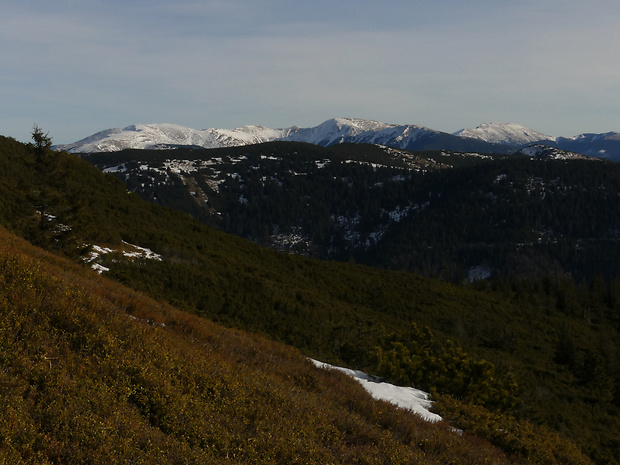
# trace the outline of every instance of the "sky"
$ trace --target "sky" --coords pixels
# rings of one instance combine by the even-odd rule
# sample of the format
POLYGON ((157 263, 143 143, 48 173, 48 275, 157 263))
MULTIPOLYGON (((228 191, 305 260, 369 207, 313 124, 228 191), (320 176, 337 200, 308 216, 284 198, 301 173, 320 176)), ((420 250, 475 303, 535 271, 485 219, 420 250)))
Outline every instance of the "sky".
POLYGON ((366 118, 393 124, 417 124, 448 133, 490 122, 518 123, 551 136, 571 136, 620 130, 620 4, 617 0, 469 0, 355 0, 306 0, 300 3, 282 0, 22 0, 0 1, 0 134, 28 142, 34 124, 49 132, 55 144, 71 143, 102 130, 134 124, 173 123, 197 129, 215 128, 230 129, 252 124, 273 128, 312 127, 334 117, 366 118))

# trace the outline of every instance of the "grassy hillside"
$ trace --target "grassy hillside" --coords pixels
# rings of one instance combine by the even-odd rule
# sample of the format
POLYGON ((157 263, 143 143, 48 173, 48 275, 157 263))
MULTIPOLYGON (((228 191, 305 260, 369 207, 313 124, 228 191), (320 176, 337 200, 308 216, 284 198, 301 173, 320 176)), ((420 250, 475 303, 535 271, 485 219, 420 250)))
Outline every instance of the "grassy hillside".
MULTIPOLYGON (((620 430, 618 408, 620 393, 617 375, 618 336, 613 317, 618 315, 617 300, 601 299, 599 291, 572 296, 573 287, 558 283, 506 283, 506 288, 490 290, 457 287, 407 273, 394 273, 360 266, 323 262, 282 255, 211 229, 181 213, 148 204, 127 191, 121 182, 70 155, 36 151, 9 139, 0 139, 0 220, 7 228, 37 244, 81 262, 95 244, 121 250, 124 241, 151 249, 163 256, 163 261, 128 258, 117 252, 100 258, 101 265, 111 268, 107 275, 159 300, 232 327, 248 330, 291 345, 316 359, 398 376, 394 368, 399 365, 417 385, 466 401, 481 401, 492 409, 494 396, 515 398, 486 418, 489 431, 477 431, 512 454, 535 463, 578 463, 585 460, 568 445, 556 449, 570 452, 562 459, 553 452, 560 440, 539 427, 549 428, 579 443, 599 463, 614 463, 620 430), (508 437, 496 435, 516 418, 530 421, 508 437), (421 352, 430 363, 423 367, 408 365, 403 355, 421 352), (513 377, 519 389, 504 389, 513 377), (538 444, 533 438, 555 438, 538 444)), ((138 374, 122 369, 117 382, 145 382, 149 388, 136 395, 137 408, 148 419, 153 411, 163 425, 168 417, 180 432, 185 419, 166 409, 168 387, 158 385, 150 371, 138 374), (131 373, 135 381, 124 379, 131 373)), ((149 320, 167 325, 148 329, 158 335, 193 333, 180 323, 152 313, 161 304, 122 297, 119 307, 139 319, 120 319, 122 327, 149 320)), ((122 336, 107 341, 96 325, 91 336, 77 336, 77 348, 91 344, 101 361, 110 352, 122 358, 122 336)), ((482 413, 466 404, 453 405, 446 397, 442 413, 469 430, 482 413)), ((169 364, 163 354, 156 362, 179 376, 188 368, 188 361, 169 364)), ((55 340, 41 351, 40 370, 58 355, 46 352, 65 342, 55 340)), ((16 325, 45 323, 43 310, 33 320, 22 315, 16 325)), ((157 339, 153 346, 131 356, 142 363, 161 341, 157 339)), ((56 334, 57 329, 48 326, 31 330, 38 334, 56 334)), ((100 298, 91 288, 81 294, 84 299, 100 298)), ((207 339, 193 336, 199 346, 213 348, 207 339)), ((188 384, 174 375, 172 385, 184 387, 188 384)), ((27 302, 46 301, 44 292, 27 302)), ((89 329, 97 318, 88 317, 84 327, 89 329)), ((178 320, 194 318, 174 311, 178 320)), ((249 351, 262 359, 263 348, 249 351)), ((64 326, 72 317, 58 317, 64 326)), ((219 383, 214 398, 222 399, 219 383)), ((59 305, 71 309, 71 299, 59 305)), ((167 426, 154 425, 168 435, 167 426)), ((290 410, 283 410, 283 416, 293 416, 290 410)), ((404 443, 414 444, 409 435, 404 443)), ((251 364, 245 359, 238 367, 251 364)), ((372 425, 384 424, 375 418, 372 425)))
POLYGON ((480 439, 460 437, 442 425, 432 425, 384 403, 372 401, 358 383, 340 374, 317 369, 294 349, 255 336, 222 327, 156 302, 102 278, 71 263, 42 252, 0 228, 0 440, 0 462, 13 464, 108 463, 200 464, 205 463, 404 463, 518 463, 480 439))

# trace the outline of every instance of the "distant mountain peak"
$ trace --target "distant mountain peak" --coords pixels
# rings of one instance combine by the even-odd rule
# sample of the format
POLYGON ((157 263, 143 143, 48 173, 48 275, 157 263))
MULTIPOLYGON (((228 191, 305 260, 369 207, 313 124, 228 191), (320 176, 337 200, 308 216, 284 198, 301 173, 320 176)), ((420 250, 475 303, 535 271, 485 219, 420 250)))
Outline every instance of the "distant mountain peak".
POLYGON ((250 125, 234 129, 210 129, 198 130, 170 123, 159 123, 155 124, 142 124, 132 125, 122 128, 107 129, 72 144, 60 145, 54 148, 68 152, 77 153, 111 152, 127 149, 147 149, 164 147, 169 148, 177 146, 194 146, 208 148, 214 148, 255 144, 274 140, 288 135, 295 128, 283 129, 272 129, 254 125, 250 125))
POLYGON ((555 137, 549 136, 516 123, 505 123, 495 122, 493 123, 485 123, 480 125, 473 129, 463 129, 453 134, 458 136, 477 139, 490 143, 517 146, 529 144, 541 141, 554 141, 555 137))
MULTIPOLYGON (((389 146, 400 149, 411 150, 419 149, 416 144, 417 140, 423 136, 430 135, 445 134, 434 130, 418 125, 400 125, 383 123, 376 121, 357 118, 333 118, 313 128, 302 128, 282 140, 305 142, 323 146, 329 146, 341 143, 363 143, 389 146)), ((453 136, 446 134, 449 138, 453 136)))
POLYGON ((355 118, 341 117, 339 118, 335 118, 328 120, 324 123, 333 123, 340 127, 355 128, 359 129, 363 131, 367 131, 371 130, 373 131, 385 129, 387 127, 391 127, 395 125, 392 125, 373 120, 364 119, 360 118, 355 118))
POLYGON ((582 134, 569 138, 562 138, 567 140, 595 142, 599 141, 620 140, 620 133, 616 132, 609 132, 605 133, 596 134, 588 133, 582 134))

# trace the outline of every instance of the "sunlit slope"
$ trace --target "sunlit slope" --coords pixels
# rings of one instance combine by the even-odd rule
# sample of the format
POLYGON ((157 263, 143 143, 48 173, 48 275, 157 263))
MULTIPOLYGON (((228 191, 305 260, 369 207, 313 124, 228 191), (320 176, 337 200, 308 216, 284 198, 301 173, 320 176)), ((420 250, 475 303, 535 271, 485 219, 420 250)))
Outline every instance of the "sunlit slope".
POLYGON ((0 461, 7 463, 286 463, 432 463, 452 461, 474 464, 486 459, 495 463, 511 463, 499 451, 477 441, 475 445, 440 426, 431 425, 395 408, 372 401, 360 385, 345 376, 321 371, 294 350, 248 334, 225 328, 166 306, 34 248, 0 228, 0 446, 0 461))

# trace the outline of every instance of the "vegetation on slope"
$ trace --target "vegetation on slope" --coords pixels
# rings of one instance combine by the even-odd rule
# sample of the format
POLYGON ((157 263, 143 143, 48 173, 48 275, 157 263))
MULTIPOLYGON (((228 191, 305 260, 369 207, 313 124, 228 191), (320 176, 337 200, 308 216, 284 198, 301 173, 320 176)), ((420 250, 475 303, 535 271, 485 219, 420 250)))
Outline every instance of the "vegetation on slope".
POLYGON ((291 348, 211 323, 156 302, 58 258, 47 255, 0 228, 0 432, 0 462, 13 464, 108 463, 198 464, 209 463, 367 463, 474 464, 484 462, 502 464, 519 463, 483 441, 458 436, 444 425, 429 424, 412 414, 372 400, 359 384, 339 373, 320 370, 291 348))
MULTIPOLYGON (((600 299, 603 289, 580 293, 579 299, 572 299, 574 288, 562 282, 532 283, 506 282, 505 288, 481 290, 460 288, 407 273, 392 273, 366 267, 323 262, 282 255, 206 227, 184 214, 152 205, 127 192, 123 183, 71 155, 46 153, 38 157, 34 150, 9 139, 2 139, 1 173, 7 173, 0 183, 0 220, 15 232, 48 249, 60 251, 77 260, 89 251, 89 244, 120 245, 121 240, 151 248, 164 257, 163 261, 134 260, 116 254, 104 257, 102 263, 110 268, 109 276, 159 299, 232 327, 249 330, 292 345, 314 358, 378 372, 377 350, 390 351, 396 342, 406 346, 418 336, 412 321, 420 328, 431 327, 435 354, 459 354, 464 367, 491 364, 499 379, 512 373, 520 389, 511 412, 497 412, 508 422, 512 415, 552 429, 578 442, 598 463, 616 463, 619 386, 616 363, 618 351, 617 327, 609 323, 617 313, 617 299, 600 299), (449 339, 464 349, 451 352, 449 339), (595 360, 594 374, 590 377, 585 370, 595 360), (580 311, 588 307, 588 319, 580 311)), ((448 381, 441 386, 418 386, 459 397, 459 392, 444 392, 452 385, 448 381)), ((168 321, 163 334, 175 327, 168 321)), ((155 321, 162 321, 148 316, 136 315, 155 321)), ((511 453, 524 455, 515 448, 511 453)))

